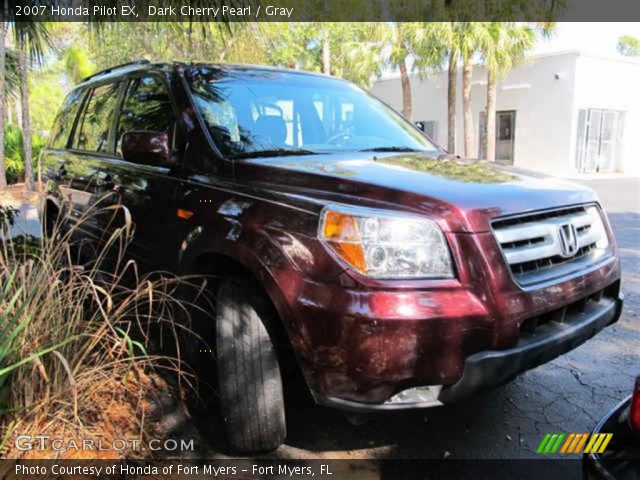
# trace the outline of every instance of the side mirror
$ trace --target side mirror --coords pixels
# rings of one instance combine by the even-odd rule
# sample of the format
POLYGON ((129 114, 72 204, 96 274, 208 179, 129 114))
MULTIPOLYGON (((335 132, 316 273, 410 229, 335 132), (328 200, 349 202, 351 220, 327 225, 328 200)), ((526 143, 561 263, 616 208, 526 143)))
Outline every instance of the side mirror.
POLYGON ((122 154, 124 159, 131 162, 149 165, 165 165, 169 163, 170 159, 168 134, 162 132, 146 131, 130 131, 123 134, 121 140, 121 146, 122 154))
POLYGON ((417 121, 413 123, 417 128, 424 132, 425 130, 425 126, 424 122, 420 121, 417 121))

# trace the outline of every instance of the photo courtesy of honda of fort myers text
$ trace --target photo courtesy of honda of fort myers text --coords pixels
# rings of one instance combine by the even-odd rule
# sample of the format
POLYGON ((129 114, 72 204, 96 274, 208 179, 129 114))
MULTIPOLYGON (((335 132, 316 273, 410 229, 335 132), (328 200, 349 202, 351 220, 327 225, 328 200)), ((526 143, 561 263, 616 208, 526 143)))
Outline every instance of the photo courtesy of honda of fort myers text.
POLYGON ((289 1, 0 1, 0 357, 0 478, 372 478, 640 479, 640 235, 640 11, 633 1, 521 0, 289 1))

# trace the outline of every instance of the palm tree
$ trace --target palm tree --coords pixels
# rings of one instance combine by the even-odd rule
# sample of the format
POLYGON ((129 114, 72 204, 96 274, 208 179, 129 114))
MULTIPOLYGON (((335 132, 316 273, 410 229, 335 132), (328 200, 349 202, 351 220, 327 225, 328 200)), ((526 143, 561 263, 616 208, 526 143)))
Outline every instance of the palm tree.
POLYGON ((28 191, 32 191, 34 186, 33 170, 32 165, 32 140, 29 109, 28 76, 26 46, 20 45, 18 52, 18 59, 20 75, 20 91, 23 137, 23 149, 25 172, 25 186, 28 191))
POLYGON ((448 24, 441 22, 418 23, 412 38, 413 45, 414 67, 422 74, 428 74, 434 71, 440 71, 449 57, 450 31, 448 24))
POLYGON ((6 55, 5 41, 7 30, 7 25, 4 20, 4 9, 0 7, 0 191, 6 189, 7 185, 4 151, 5 105, 5 87, 6 70, 5 53, 6 55))
POLYGON ((13 27, 14 38, 18 49, 18 61, 21 85, 20 90, 23 137, 23 141, 25 172, 25 186, 28 191, 33 190, 34 184, 32 149, 32 135, 30 121, 28 79, 28 68, 31 63, 40 63, 44 57, 44 51, 52 46, 49 35, 49 24, 42 21, 42 17, 34 18, 27 17, 18 22, 14 22, 13 27))
POLYGON ((526 51, 533 47, 535 40, 535 30, 528 25, 519 25, 513 22, 494 22, 485 24, 489 41, 485 42, 482 54, 487 71, 486 118, 485 126, 486 160, 495 161, 495 130, 496 108, 496 93, 497 81, 509 71, 519 61, 523 58, 526 51))
POLYGON ((412 93, 408 65, 410 56, 413 62, 413 69, 426 73, 441 67, 446 55, 446 44, 443 39, 446 32, 438 21, 433 23, 397 23, 392 26, 390 31, 388 65, 399 70, 401 78, 402 95, 403 101, 402 113, 407 119, 411 119, 412 109, 412 93))
POLYGON ((454 154, 456 150, 456 107, 457 85, 458 57, 458 53, 454 46, 452 46, 448 54, 448 81, 447 85, 448 121, 447 148, 450 153, 454 154))
POLYGON ((463 119, 464 137, 464 157, 471 158, 474 154, 474 146, 473 121, 470 97, 474 55, 478 52, 483 50, 489 41, 486 25, 486 22, 454 22, 454 45, 463 63, 462 82, 463 119))
MULTIPOLYGON (((0 145, 4 145, 4 139, 5 117, 4 113, 6 64, 5 60, 7 35, 11 32, 17 48, 21 87, 22 113, 25 171, 25 184, 28 189, 33 189, 33 183, 31 149, 31 138, 28 103, 27 62, 42 59, 44 50, 49 46, 48 25, 40 18, 36 19, 26 15, 20 16, 20 22, 16 22, 16 3, 3 4, 0 10, 0 68, 0 126, 0 145)), ((4 149, 0 147, 0 188, 6 187, 6 177, 4 153, 4 149)))
POLYGON ((462 90, 463 100, 464 153, 465 157, 471 157, 473 153, 473 122, 470 103, 470 98, 472 71, 472 64, 474 56, 486 40, 481 22, 440 22, 439 37, 441 42, 445 45, 448 69, 447 95, 448 117, 447 149, 452 154, 456 152, 456 112, 457 90, 457 78, 459 62, 462 61, 463 67, 463 86, 462 90))
POLYGON ((442 25, 439 38, 444 44, 446 49, 447 69, 448 80, 447 83, 447 149, 451 154, 455 154, 456 148, 456 108, 457 86, 457 78, 459 55, 455 34, 456 26, 456 22, 443 22, 438 25, 442 25))
POLYGON ((389 33, 389 49, 388 63, 390 67, 398 69, 400 73, 402 96, 402 113, 407 119, 411 119, 412 109, 412 96, 410 80, 407 64, 408 58, 411 54, 413 50, 413 43, 415 31, 414 24, 404 23, 395 23, 391 25, 389 33))

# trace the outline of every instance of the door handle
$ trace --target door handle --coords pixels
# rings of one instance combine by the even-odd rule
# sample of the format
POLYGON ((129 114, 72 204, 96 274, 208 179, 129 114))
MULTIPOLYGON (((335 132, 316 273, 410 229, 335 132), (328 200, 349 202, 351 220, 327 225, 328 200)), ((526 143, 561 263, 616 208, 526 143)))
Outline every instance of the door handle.
POLYGON ((121 186, 115 183, 114 178, 109 174, 105 175, 100 177, 96 182, 97 186, 105 190, 110 190, 116 192, 120 192, 121 186))

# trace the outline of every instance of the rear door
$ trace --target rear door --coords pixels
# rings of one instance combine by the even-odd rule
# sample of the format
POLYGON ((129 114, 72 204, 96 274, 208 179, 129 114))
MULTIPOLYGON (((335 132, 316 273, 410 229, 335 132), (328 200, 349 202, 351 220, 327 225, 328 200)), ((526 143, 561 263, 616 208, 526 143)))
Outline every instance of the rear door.
POLYGON ((112 128, 121 94, 122 81, 115 81, 95 86, 90 89, 85 99, 81 113, 77 121, 66 162, 66 167, 69 177, 69 189, 68 196, 71 202, 73 217, 87 234, 102 237, 105 232, 105 225, 111 221, 113 211, 107 210, 110 205, 117 202, 117 192, 113 190, 111 181, 105 173, 104 164, 114 159, 114 137, 112 128))
POLYGON ((48 195, 53 199, 61 213, 68 214, 70 205, 70 177, 68 169, 69 149, 71 145, 73 130, 82 105, 87 93, 87 89, 76 89, 67 95, 55 120, 47 146, 43 151, 39 161, 43 179, 46 183, 48 195))
POLYGON ((102 161, 114 155, 114 141, 111 129, 120 95, 121 82, 112 82, 76 90, 67 97, 54 127, 49 145, 41 158, 43 173, 48 182, 48 190, 54 193, 61 205, 70 226, 76 226, 78 231, 90 236, 100 235, 101 231, 98 216, 95 212, 102 204, 101 200, 104 190, 100 173, 102 161))

